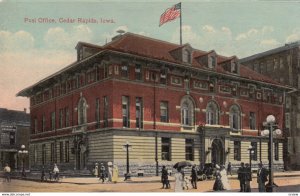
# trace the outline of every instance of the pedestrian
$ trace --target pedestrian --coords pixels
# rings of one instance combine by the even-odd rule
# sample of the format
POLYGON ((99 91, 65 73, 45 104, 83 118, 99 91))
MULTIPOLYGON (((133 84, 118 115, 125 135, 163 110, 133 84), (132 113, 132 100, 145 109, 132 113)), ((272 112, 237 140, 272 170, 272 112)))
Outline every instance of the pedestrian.
POLYGON ((167 188, 165 189, 170 188, 169 183, 168 176, 168 172, 165 165, 162 166, 162 170, 161 172, 162 174, 161 179, 162 185, 162 189, 167 188))
POLYGON ((264 192, 266 191, 265 184, 265 182, 269 179, 267 178, 268 176, 268 172, 266 168, 264 167, 262 163, 259 163, 258 165, 259 167, 257 171, 257 180, 259 192, 264 192))
POLYGON ((117 183, 118 181, 119 174, 118 167, 118 166, 114 164, 113 167, 113 172, 112 181, 113 183, 117 183))
POLYGON ((246 171, 245 176, 245 192, 251 192, 251 188, 250 183, 252 180, 252 173, 251 168, 247 162, 245 165, 246 166, 245 169, 245 173, 246 171))
POLYGON ((222 185, 223 183, 223 188, 226 190, 231 190, 231 187, 228 180, 227 172, 224 165, 222 165, 221 168, 220 173, 221 179, 222 185))
POLYGON ((108 182, 112 182, 113 169, 113 165, 112 162, 108 162, 108 182))
POLYGON ((245 163, 241 162, 241 166, 239 167, 237 171, 238 175, 238 179, 240 183, 240 192, 245 192, 245 172, 246 174, 244 164, 245 163))
POLYGON ((59 181, 59 169, 57 165, 58 164, 54 164, 54 168, 53 171, 54 177, 53 175, 54 180, 59 181))
POLYGON ((229 173, 232 177, 232 166, 230 161, 227 166, 227 175, 229 175, 229 173))
POLYGON ((93 172, 94 176, 98 178, 99 176, 99 172, 98 163, 95 163, 95 166, 93 172))
POLYGON ((5 180, 8 182, 12 181, 11 180, 10 176, 11 170, 11 169, 8 164, 9 163, 6 163, 4 169, 5 180))
POLYGON ((99 174, 100 176, 99 180, 103 180, 102 181, 103 184, 105 180, 105 174, 106 176, 105 172, 105 168, 103 164, 104 163, 100 163, 100 170, 99 174))
POLYGON ((216 168, 215 175, 215 181, 213 186, 213 190, 216 191, 220 191, 224 190, 224 187, 221 180, 220 167, 217 163, 215 167, 216 168))
POLYGON ((47 181, 46 180, 45 169, 43 165, 42 167, 41 174, 41 182, 47 181))
POLYGON ((193 188, 196 189, 197 189, 197 172, 196 165, 194 165, 192 166, 191 175, 191 183, 193 188))
POLYGON ((184 178, 182 172, 181 173, 182 168, 180 166, 179 168, 178 166, 177 171, 174 176, 175 178, 175 182, 174 191, 177 192, 182 192, 183 190, 183 184, 184 178))

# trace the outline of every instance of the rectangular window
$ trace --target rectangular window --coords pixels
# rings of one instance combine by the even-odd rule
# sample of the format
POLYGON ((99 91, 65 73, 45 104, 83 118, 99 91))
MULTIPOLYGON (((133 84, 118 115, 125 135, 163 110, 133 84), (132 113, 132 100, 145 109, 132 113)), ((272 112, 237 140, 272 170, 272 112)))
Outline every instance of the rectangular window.
POLYGON ((128 78, 128 66, 126 65, 122 65, 121 70, 121 77, 126 78, 128 78))
POLYGON ((286 128, 290 128, 290 113, 285 113, 285 126, 286 128))
POLYGON ((143 128, 143 101, 141 97, 136 97, 136 128, 143 128))
POLYGON ((104 78, 107 78, 108 76, 108 65, 104 65, 104 78))
POLYGON ((257 142, 251 142, 252 150, 253 151, 249 153, 251 153, 251 160, 257 161, 257 142))
POLYGON ((35 118, 34 121, 34 133, 37 133, 38 131, 38 127, 37 118, 35 118))
POLYGON ((286 108, 290 108, 291 104, 291 97, 287 96, 286 99, 286 108))
POLYGON ((161 69, 160 76, 160 84, 164 84, 164 86, 167 82, 167 76, 166 71, 164 68, 162 71, 161 69))
POLYGON ((34 165, 36 165, 37 161, 37 145, 34 145, 34 165))
POLYGON ((95 111, 95 116, 96 124, 96 128, 100 128, 100 99, 98 98, 96 98, 95 111))
POLYGON ((198 89, 207 90, 208 90, 208 83, 207 82, 199 81, 194 81, 194 88, 198 89))
POLYGON ((143 80, 142 79, 142 74, 141 65, 137 65, 139 64, 135 65, 135 79, 139 81, 143 80))
POLYGON ((179 77, 172 76, 171 79, 171 84, 177 85, 181 86, 179 85, 182 85, 182 79, 179 77))
POLYGON ((62 141, 58 144, 60 144, 60 150, 59 148, 60 152, 60 162, 62 163, 64 160, 64 153, 63 146, 63 142, 62 141))
POLYGON ((69 141, 65 141, 65 162, 69 162, 69 141))
POLYGON ((231 93, 231 88, 228 86, 220 86, 219 89, 220 92, 225 93, 231 93))
POLYGON ((45 132, 46 120, 45 115, 43 115, 42 118, 42 132, 45 132))
POLYGON ((277 162, 279 159, 279 144, 280 143, 276 142, 274 144, 274 158, 277 162))
POLYGON ((69 127, 70 125, 70 118, 69 109, 67 106, 65 109, 65 127, 69 127))
POLYGON ((126 128, 130 127, 130 123, 129 110, 129 97, 127 96, 122 96, 122 115, 123 123, 123 127, 128 127, 126 128))
POLYGON ((192 139, 186 139, 185 142, 185 154, 186 160, 193 161, 194 161, 194 140, 192 139))
POLYGON ((254 112, 250 112, 249 115, 249 126, 251 130, 255 130, 256 128, 256 117, 254 112))
POLYGON ((51 152, 50 156, 50 160, 53 164, 54 160, 55 152, 55 148, 54 143, 51 143, 51 147, 50 152, 51 152))
POLYGON ((109 97, 105 96, 103 98, 103 106, 104 104, 103 111, 104 109, 103 113, 104 111, 103 116, 103 122, 104 120, 103 124, 104 122, 103 126, 106 127, 108 126, 108 109, 109 111, 108 104, 109 104, 108 102, 108 98, 109 97))
POLYGON ((241 142, 239 141, 234 141, 234 160, 240 161, 241 159, 241 142))
POLYGON ((15 145, 15 139, 16 133, 14 132, 9 132, 9 141, 10 145, 15 145))
POLYGON ((63 109, 59 109, 59 128, 62 128, 63 126, 63 109))
POLYGON ((162 160, 166 160, 171 161, 171 139, 169 138, 161 138, 162 148, 161 147, 162 151, 162 160))
POLYGON ((168 106, 168 102, 166 101, 161 101, 160 104, 160 118, 161 122, 169 122, 169 115, 168 106))
POLYGON ((52 112, 51 115, 51 120, 50 118, 51 122, 51 130, 55 130, 55 112, 52 112))
POLYGON ((46 161, 46 144, 42 144, 42 164, 45 165, 46 161))

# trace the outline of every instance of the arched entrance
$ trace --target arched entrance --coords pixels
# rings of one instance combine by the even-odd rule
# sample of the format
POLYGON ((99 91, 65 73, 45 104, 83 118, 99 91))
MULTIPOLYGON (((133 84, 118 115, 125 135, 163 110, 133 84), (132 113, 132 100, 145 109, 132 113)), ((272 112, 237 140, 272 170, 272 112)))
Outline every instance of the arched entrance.
POLYGON ((211 157, 212 163, 214 163, 219 165, 223 165, 224 163, 224 149, 222 141, 219 139, 214 139, 212 143, 211 150, 211 157))

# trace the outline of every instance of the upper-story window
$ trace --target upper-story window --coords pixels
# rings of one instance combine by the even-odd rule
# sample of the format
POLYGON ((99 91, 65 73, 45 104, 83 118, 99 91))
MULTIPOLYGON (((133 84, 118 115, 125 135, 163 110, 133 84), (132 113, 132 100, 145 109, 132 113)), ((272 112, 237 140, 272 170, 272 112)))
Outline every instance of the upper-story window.
POLYGON ((241 113, 240 109, 237 105, 233 105, 232 107, 231 105, 230 112, 230 118, 229 118, 230 120, 229 125, 230 123, 230 128, 238 130, 241 128, 241 113))
POLYGON ((167 70, 163 69, 160 71, 160 84, 166 84, 167 80, 166 71, 167 70))
POLYGON ((193 126, 194 124, 194 103, 191 97, 184 97, 181 102, 181 124, 184 126, 193 126))
POLYGON ((206 124, 215 125, 215 124, 219 124, 218 120, 219 118, 219 109, 217 104, 213 101, 212 101, 208 103, 206 110, 206 124))
POLYGON ((130 114, 129 110, 130 106, 129 108, 129 97, 127 96, 122 96, 122 113, 123 123, 123 127, 130 127, 130 121, 129 112, 130 114))
POLYGON ((138 65, 138 63, 135 67, 135 79, 139 81, 143 80, 142 79, 142 74, 141 65, 138 65))
POLYGON ((87 121, 87 104, 86 100, 82 97, 81 97, 78 103, 78 125, 81 125, 86 123, 87 121))
POLYGON ((234 62, 231 63, 231 72, 234 73, 238 73, 238 63, 234 61, 234 62))
POLYGON ((216 65, 216 58, 213 54, 212 56, 209 56, 208 63, 208 68, 214 68, 216 65))
POLYGON ((128 78, 128 66, 126 65, 122 65, 121 70, 121 77, 128 78))
POLYGON ((183 51, 183 59, 182 57, 183 61, 183 62, 187 63, 191 63, 191 54, 189 50, 185 49, 183 51))

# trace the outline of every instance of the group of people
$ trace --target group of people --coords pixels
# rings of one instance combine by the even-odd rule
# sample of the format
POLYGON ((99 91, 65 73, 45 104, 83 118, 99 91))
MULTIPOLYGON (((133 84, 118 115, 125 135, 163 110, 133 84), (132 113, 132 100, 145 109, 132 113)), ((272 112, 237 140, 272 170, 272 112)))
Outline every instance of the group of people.
POLYGON ((227 175, 228 171, 228 169, 227 168, 227 172, 224 165, 219 166, 219 165, 214 166, 216 167, 215 178, 215 182, 213 188, 214 191, 231 190, 231 189, 228 179, 227 175))
MULTIPOLYGON (((244 164, 243 161, 237 172, 238 174, 238 178, 240 182, 240 192, 251 192, 251 188, 250 183, 252 180, 252 173, 251 168, 248 163, 244 164)), ((259 167, 257 171, 257 180, 259 192, 265 192, 266 190, 265 184, 268 179, 268 170, 264 167, 262 163, 259 163, 258 165, 259 167)))
POLYGON ((108 165, 107 170, 108 170, 106 173, 106 169, 103 163, 100 163, 100 165, 97 163, 95 163, 95 168, 94 166, 93 172, 94 176, 99 177, 99 180, 101 180, 103 184, 106 180, 109 182, 117 183, 118 179, 119 173, 117 165, 113 164, 111 163, 113 162, 108 162, 107 167, 108 165))
MULTIPOLYGON (((53 169, 49 170, 49 181, 52 181, 52 179, 56 181, 59 181, 59 169, 57 165, 58 164, 54 164, 53 169)), ((41 182, 47 181, 46 173, 45 168, 43 165, 41 172, 41 182)))

